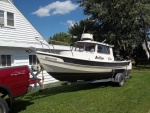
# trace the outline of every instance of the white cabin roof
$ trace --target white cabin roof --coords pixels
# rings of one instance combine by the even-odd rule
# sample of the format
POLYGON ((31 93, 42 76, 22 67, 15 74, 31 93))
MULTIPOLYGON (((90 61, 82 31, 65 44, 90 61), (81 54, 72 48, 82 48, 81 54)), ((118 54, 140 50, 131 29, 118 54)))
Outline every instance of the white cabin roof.
POLYGON ((90 43, 103 45, 112 47, 113 46, 105 43, 103 43, 99 42, 90 40, 85 40, 83 41, 78 41, 75 43, 90 43))

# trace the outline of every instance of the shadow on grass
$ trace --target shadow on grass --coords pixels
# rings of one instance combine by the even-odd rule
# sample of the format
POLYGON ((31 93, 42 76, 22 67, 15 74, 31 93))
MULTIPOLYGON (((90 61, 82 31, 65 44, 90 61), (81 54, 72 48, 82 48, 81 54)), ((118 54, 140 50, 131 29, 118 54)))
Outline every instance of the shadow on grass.
POLYGON ((26 110, 26 107, 30 105, 34 104, 34 103, 30 101, 20 100, 14 100, 12 105, 11 112, 9 113, 17 113, 21 111, 26 110))
POLYGON ((150 69, 150 65, 145 65, 147 66, 143 65, 136 65, 138 66, 134 66, 133 69, 138 70, 146 69, 150 69))
POLYGON ((31 100, 34 100, 47 97, 49 96, 58 95, 56 94, 67 93, 74 92, 82 90, 88 90, 98 88, 104 88, 110 86, 117 86, 115 85, 111 82, 105 82, 103 83, 97 83, 89 84, 73 85, 68 85, 51 88, 48 88, 41 91, 37 91, 32 93, 30 93, 24 96, 23 99, 18 100, 14 100, 13 103, 11 113, 16 113, 26 110, 27 107, 35 103, 31 100))
POLYGON ((66 93, 78 91, 83 90, 88 90, 96 88, 104 88, 110 86, 117 86, 111 82, 104 82, 102 83, 97 83, 89 84, 73 85, 62 86, 51 88, 43 89, 45 90, 35 92, 30 94, 25 97, 25 99, 32 100, 33 100, 46 97, 49 96, 51 96, 62 93, 66 93))

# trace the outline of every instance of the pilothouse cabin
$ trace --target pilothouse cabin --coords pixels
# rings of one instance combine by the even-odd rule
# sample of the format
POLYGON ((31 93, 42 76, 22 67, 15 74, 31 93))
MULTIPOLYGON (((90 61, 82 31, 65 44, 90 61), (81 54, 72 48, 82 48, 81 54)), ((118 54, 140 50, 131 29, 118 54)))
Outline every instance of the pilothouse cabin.
POLYGON ((111 46, 107 44, 94 41, 93 40, 93 35, 91 34, 89 34, 85 33, 87 34, 82 34, 81 39, 81 41, 79 41, 75 42, 75 43, 72 48, 72 52, 66 51, 60 52, 61 55, 66 55, 67 53, 67 56, 78 58, 84 58, 82 59, 92 60, 105 62, 109 62, 114 61, 113 50, 112 51, 112 46, 111 46))

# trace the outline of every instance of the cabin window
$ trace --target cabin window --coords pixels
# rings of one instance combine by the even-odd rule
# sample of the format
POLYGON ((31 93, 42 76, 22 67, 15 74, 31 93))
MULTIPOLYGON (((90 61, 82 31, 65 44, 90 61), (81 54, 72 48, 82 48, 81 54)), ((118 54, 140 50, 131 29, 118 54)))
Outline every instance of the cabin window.
POLYGON ((95 50, 95 44, 90 43, 86 43, 85 46, 85 51, 87 51, 94 52, 95 50))
POLYGON ((37 59, 36 55, 29 55, 29 65, 35 65, 39 64, 39 60, 37 59))
POLYGON ((10 26, 14 26, 14 14, 9 12, 7 12, 7 25, 10 26))
POLYGON ((97 52, 100 53, 106 54, 110 54, 110 51, 109 46, 102 45, 98 45, 98 47, 97 52))
POLYGON ((0 26, 1 28, 4 24, 4 11, 1 11, 0 9, 0 26))
POLYGON ((84 43, 76 43, 76 45, 74 46, 76 46, 75 50, 78 51, 83 51, 84 49, 84 43))
POLYGON ((1 55, 0 58, 1 62, 1 66, 11 66, 11 55, 1 55))

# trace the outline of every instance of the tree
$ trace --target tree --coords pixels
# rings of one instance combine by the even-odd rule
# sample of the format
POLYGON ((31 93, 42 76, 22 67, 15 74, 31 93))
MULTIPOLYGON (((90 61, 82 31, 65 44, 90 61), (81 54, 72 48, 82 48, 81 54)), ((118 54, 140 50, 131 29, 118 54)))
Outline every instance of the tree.
POLYGON ((72 42, 72 38, 69 34, 62 32, 61 33, 57 33, 52 37, 50 37, 48 42, 51 44, 52 43, 58 45, 70 45, 72 42))
POLYGON ((78 1, 80 4, 80 6, 84 7, 84 13, 87 15, 91 16, 91 18, 95 23, 96 26, 97 24, 97 31, 102 31, 98 33, 100 33, 107 38, 107 41, 114 44, 118 47, 126 49, 127 48, 131 48, 128 50, 131 50, 133 45, 137 45, 144 42, 146 43, 146 46, 150 54, 150 51, 147 44, 147 32, 150 27, 150 0, 78 0, 78 1))
POLYGON ((94 22, 91 18, 87 18, 87 19, 82 20, 79 22, 74 24, 74 26, 71 26, 68 30, 69 34, 71 34, 73 36, 77 36, 77 38, 72 41, 75 41, 80 40, 82 33, 89 33, 94 34, 94 38, 93 36, 94 40, 101 41, 102 41, 106 38, 104 36, 100 36, 103 34, 99 32, 102 32, 98 30, 100 29, 97 27, 99 27, 96 23, 95 25, 95 20, 94 22), (97 38, 100 37, 99 39, 97 38))
POLYGON ((135 66, 139 64, 144 64, 144 65, 149 63, 149 61, 148 61, 146 53, 142 46, 143 45, 138 45, 134 50, 133 52, 135 61, 135 66))

